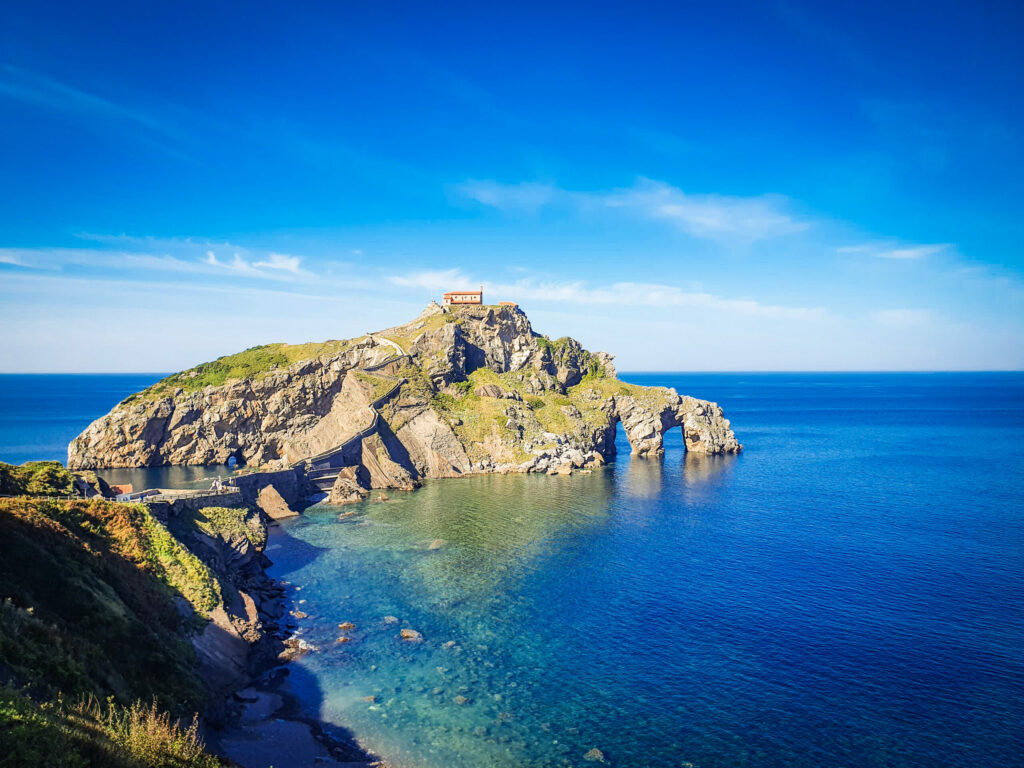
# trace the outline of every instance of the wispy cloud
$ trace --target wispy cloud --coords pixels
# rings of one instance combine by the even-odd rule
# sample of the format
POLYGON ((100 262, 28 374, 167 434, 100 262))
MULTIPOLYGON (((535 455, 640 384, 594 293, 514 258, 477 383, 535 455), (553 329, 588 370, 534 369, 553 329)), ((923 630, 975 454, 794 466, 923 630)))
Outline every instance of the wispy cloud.
MULTIPOLYGON (((769 304, 746 298, 729 298, 702 291, 689 291, 675 285, 654 283, 624 282, 592 287, 581 281, 563 282, 525 279, 509 283, 483 283, 486 292, 510 297, 520 301, 535 301, 582 305, 601 305, 631 307, 680 307, 767 318, 804 319, 825 315, 824 307, 800 307, 769 304)), ((399 286, 432 290, 447 290, 453 287, 478 285, 481 281, 468 277, 458 269, 430 271, 391 277, 390 281, 399 286)))
POLYGON ((26 265, 20 256, 7 249, 0 249, 0 264, 5 264, 17 266, 26 266, 26 265))
POLYGON ((275 253, 271 252, 265 260, 254 262, 253 266, 257 268, 263 268, 283 271, 298 274, 302 271, 300 267, 301 260, 299 257, 275 253))
POLYGON ((613 192, 602 197, 608 207, 629 209, 647 218, 662 220, 693 236, 711 239, 735 239, 753 241, 783 236, 806 230, 811 223, 800 219, 788 212, 786 199, 780 196, 741 197, 717 195, 690 195, 671 185, 648 179, 642 179, 634 187, 613 192))
POLYGON ((63 270, 78 273, 97 270, 146 273, 232 274, 236 276, 281 282, 312 282, 319 277, 302 267, 302 257, 274 252, 252 253, 246 248, 228 243, 216 243, 188 238, 182 239, 139 238, 125 235, 115 236, 87 235, 82 238, 102 243, 129 247, 37 248, 0 248, 0 263, 38 269, 63 270))
POLYGON ((492 181, 469 181, 455 188, 465 196, 481 204, 509 212, 534 212, 543 207, 558 205, 571 208, 582 214, 618 209, 641 218, 662 221, 694 237, 717 240, 750 242, 797 233, 811 227, 811 222, 797 217, 788 210, 789 204, 785 197, 770 195, 750 197, 686 194, 679 188, 654 180, 642 178, 633 187, 604 191, 570 191, 548 184, 532 183, 504 184, 492 181))
POLYGON ((687 291, 678 286, 668 284, 625 282, 591 288, 582 282, 560 283, 539 283, 525 280, 506 285, 495 285, 494 290, 526 299, 566 302, 585 305, 613 305, 639 307, 682 307, 694 309, 705 309, 750 316, 795 319, 803 319, 824 314, 824 308, 797 307, 769 304, 746 298, 730 298, 700 291, 687 291))
POLYGON ((205 264, 220 270, 232 272, 243 276, 274 279, 312 277, 311 273, 300 268, 301 258, 271 252, 264 258, 258 260, 246 259, 240 252, 234 252, 228 260, 221 260, 216 254, 214 250, 210 249, 206 253, 205 264))
POLYGON ((19 272, 17 278, 12 277, 0 290, 13 289, 14 294, 24 288, 18 295, 19 300, 26 298, 39 299, 39 286, 43 286, 43 290, 54 294, 62 290, 76 290, 95 292, 101 290, 149 292, 153 295, 167 295, 179 293, 209 293, 227 296, 269 296, 288 297, 306 300, 337 300, 337 294, 266 287, 251 284, 243 285, 220 281, 190 281, 172 282, 149 279, 118 278, 107 276, 74 276, 58 273, 19 272))
POLYGON ((900 308, 894 309, 877 310, 871 313, 872 320, 885 326, 897 328, 904 328, 921 326, 927 324, 932 318, 931 310, 923 309, 900 308))
POLYGON ((3 63, 0 67, 0 96, 60 112, 70 113, 130 126, 142 130, 140 136, 148 143, 167 153, 188 160, 187 154, 165 143, 166 138, 180 141, 183 137, 180 131, 165 121, 156 118, 147 112, 74 87, 40 73, 3 63))
POLYGON ((471 285, 469 279, 464 276, 460 270, 456 269, 432 270, 416 272, 408 275, 391 276, 389 280, 394 284, 403 287, 420 288, 428 290, 450 290, 471 285))
POLYGON ((456 190, 472 200, 484 205, 500 209, 507 212, 516 211, 534 212, 559 198, 563 200, 572 195, 552 185, 527 182, 516 184, 503 184, 492 181, 482 181, 470 180, 456 187, 456 190))
POLYGON ((860 253, 880 258, 899 260, 918 260, 953 249, 953 245, 948 243, 932 244, 898 245, 893 243, 871 243, 862 245, 846 246, 837 248, 837 253, 854 254, 860 253))

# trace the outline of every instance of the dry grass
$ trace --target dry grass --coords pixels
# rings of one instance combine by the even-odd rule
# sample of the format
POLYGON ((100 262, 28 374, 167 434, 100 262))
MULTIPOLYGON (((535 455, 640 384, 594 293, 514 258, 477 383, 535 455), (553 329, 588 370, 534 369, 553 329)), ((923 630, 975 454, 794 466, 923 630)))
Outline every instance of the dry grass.
POLYGON ((198 715, 194 715, 190 725, 182 727, 166 712, 160 711, 155 700, 147 706, 138 701, 126 708, 109 703, 106 711, 94 702, 81 705, 77 710, 84 716, 102 724, 107 735, 114 744, 142 765, 163 768, 177 768, 181 766, 211 767, 219 765, 219 761, 206 752, 205 745, 199 734, 198 715))
POLYGON ((102 706, 95 698, 85 699, 76 705, 68 705, 63 699, 39 704, 11 689, 0 688, 0 764, 6 768, 88 768, 214 768, 222 763, 207 751, 199 733, 198 717, 194 716, 189 724, 182 726, 153 702, 147 706, 138 701, 124 708, 111 701, 102 706))

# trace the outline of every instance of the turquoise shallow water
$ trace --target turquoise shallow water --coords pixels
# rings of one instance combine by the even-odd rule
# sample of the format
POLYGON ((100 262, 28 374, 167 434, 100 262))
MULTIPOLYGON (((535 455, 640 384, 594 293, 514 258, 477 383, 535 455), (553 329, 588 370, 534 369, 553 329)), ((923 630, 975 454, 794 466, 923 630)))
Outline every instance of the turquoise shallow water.
POLYGON ((366 745, 400 766, 586 766, 585 753, 597 747, 610 765, 686 766, 913 766, 1021 765, 1024 706, 1024 528, 1020 496, 1024 481, 1024 377, 1019 375, 863 376, 663 376, 634 378, 721 400, 748 451, 736 458, 686 457, 677 431, 661 461, 623 458, 606 469, 574 477, 515 476, 436 481, 386 502, 345 508, 355 514, 339 521, 337 508, 320 507, 285 525, 270 551, 276 575, 294 584, 302 636, 320 648, 294 665, 292 686, 309 712, 348 728, 366 745), (398 639, 402 626, 422 632, 420 644, 398 639), (357 624, 351 633, 336 628, 344 620, 357 624))

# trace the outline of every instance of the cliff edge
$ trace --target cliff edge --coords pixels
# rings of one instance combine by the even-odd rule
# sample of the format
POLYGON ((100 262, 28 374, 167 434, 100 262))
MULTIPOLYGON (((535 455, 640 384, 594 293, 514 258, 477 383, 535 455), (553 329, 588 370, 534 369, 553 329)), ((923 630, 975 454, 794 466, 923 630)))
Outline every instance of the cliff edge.
POLYGON ((324 489, 340 482, 339 494, 356 496, 370 488, 407 488, 426 477, 449 477, 478 472, 561 472, 602 463, 615 454, 615 430, 621 421, 634 455, 649 456, 662 453, 665 430, 681 428, 687 450, 706 454, 735 453, 742 450, 718 404, 680 395, 672 389, 631 385, 617 379, 610 354, 589 352, 571 338, 552 340, 536 333, 519 307, 478 305, 443 307, 432 303, 412 322, 351 340, 299 345, 280 344, 257 347, 171 376, 130 397, 87 428, 69 447, 69 468, 221 464, 234 458, 238 463, 273 468, 302 465, 324 489))

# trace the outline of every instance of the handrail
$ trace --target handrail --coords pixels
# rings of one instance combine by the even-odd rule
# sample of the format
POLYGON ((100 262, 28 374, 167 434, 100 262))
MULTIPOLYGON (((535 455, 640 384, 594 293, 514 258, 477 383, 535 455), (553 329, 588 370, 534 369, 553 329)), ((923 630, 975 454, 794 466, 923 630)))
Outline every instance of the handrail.
POLYGON ((144 497, 146 502, 155 502, 170 501, 182 499, 201 498, 212 496, 220 496, 225 495, 240 494, 241 490, 236 487, 225 487, 218 490, 213 489, 205 490, 202 489, 177 491, 169 493, 159 493, 144 497))

